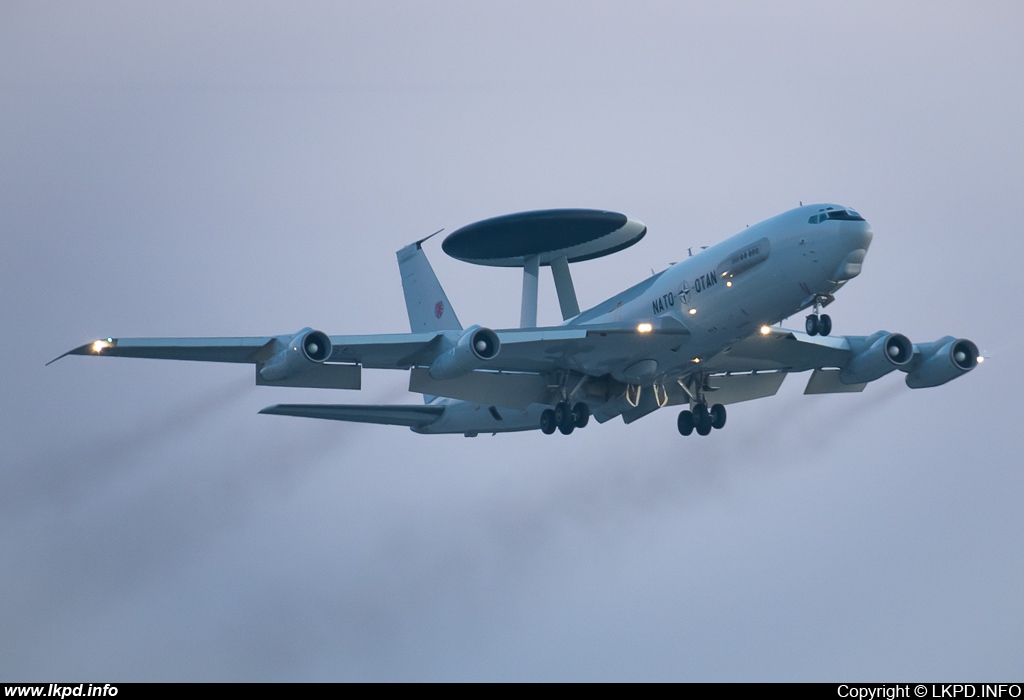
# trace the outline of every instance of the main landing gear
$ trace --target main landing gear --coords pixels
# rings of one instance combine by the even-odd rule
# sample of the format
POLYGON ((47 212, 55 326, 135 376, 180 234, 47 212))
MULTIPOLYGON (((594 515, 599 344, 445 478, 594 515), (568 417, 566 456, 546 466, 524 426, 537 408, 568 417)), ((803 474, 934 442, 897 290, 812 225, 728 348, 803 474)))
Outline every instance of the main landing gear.
POLYGON ((541 413, 540 426, 543 433, 549 435, 554 433, 556 429, 564 435, 569 435, 577 428, 583 428, 589 423, 590 415, 589 407, 584 402, 579 402, 572 406, 566 401, 561 401, 552 409, 546 409, 541 413))
POLYGON ((699 435, 704 436, 708 435, 712 429, 720 429, 724 427, 727 415, 725 406, 721 404, 714 404, 709 409, 705 403, 697 403, 692 410, 681 410, 677 420, 677 427, 681 435, 688 436, 696 430, 699 435))
POLYGON ((829 315, 819 313, 822 305, 831 301, 831 297, 815 297, 813 313, 807 316, 805 322, 805 329, 807 334, 811 336, 817 335, 828 336, 832 329, 832 322, 829 315))

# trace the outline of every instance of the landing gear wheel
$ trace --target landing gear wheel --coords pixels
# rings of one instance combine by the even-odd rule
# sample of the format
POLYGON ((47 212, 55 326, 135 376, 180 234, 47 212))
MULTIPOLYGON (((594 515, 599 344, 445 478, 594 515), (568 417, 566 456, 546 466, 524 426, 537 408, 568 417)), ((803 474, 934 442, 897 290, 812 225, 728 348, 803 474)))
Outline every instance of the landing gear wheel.
POLYGON ((725 425, 727 416, 725 407, 721 404, 714 404, 710 410, 710 420, 713 429, 722 429, 725 425))
POLYGON ((558 429, 563 435, 568 435, 572 433, 576 426, 575 419, 568 403, 566 402, 559 402, 554 409, 554 413, 558 429))
POLYGON ((557 425, 555 418, 555 412, 551 409, 547 409, 542 412, 540 420, 540 427, 543 433, 547 435, 551 435, 555 432, 557 425))
POLYGON ((708 409, 706 405, 701 403, 702 404, 696 404, 693 409, 693 414, 696 425, 699 425, 704 419, 708 417, 708 409))
POLYGON ((590 416, 590 411, 588 405, 582 402, 577 402, 573 408, 572 411, 573 420, 576 428, 582 429, 588 424, 590 416))
POLYGON ((818 318, 818 333, 822 336, 827 336, 830 334, 832 327, 832 322, 830 316, 825 313, 818 318))
POLYGON ((707 405, 699 404, 693 410, 697 433, 702 436, 708 435, 712 429, 712 419, 706 406, 707 405))
POLYGON ((554 411, 555 423, 560 426, 564 424, 571 419, 571 414, 569 404, 563 401, 556 404, 554 411))
POLYGON ((813 314, 807 316, 805 322, 805 328, 807 335, 814 336, 819 333, 819 317, 813 314))
POLYGON ((680 434, 684 436, 688 436, 691 435, 695 427, 695 422, 693 414, 688 410, 682 410, 677 419, 677 427, 680 434))

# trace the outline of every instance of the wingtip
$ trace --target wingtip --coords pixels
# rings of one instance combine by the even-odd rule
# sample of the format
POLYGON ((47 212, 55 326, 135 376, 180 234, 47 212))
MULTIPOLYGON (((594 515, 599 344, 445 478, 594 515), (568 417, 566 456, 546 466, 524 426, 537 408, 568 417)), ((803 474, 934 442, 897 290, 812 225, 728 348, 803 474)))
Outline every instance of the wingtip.
POLYGON ((56 357, 45 364, 47 366, 69 355, 99 355, 103 354, 103 350, 117 345, 116 339, 107 337, 109 338, 99 339, 74 348, 56 357))
POLYGON ((93 343, 89 343, 69 350, 49 361, 43 366, 48 366, 61 359, 69 355, 76 354, 87 354, 93 343))

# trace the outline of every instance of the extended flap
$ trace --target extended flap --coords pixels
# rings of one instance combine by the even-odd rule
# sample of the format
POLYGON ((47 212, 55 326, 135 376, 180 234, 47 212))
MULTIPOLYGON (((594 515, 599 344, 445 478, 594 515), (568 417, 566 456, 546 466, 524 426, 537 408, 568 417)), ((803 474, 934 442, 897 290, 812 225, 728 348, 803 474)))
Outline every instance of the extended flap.
POLYGON ((835 369, 816 369, 812 374, 803 394, 852 393, 861 392, 866 387, 866 383, 850 384, 845 384, 840 379, 841 370, 835 369))
POLYGON ((481 371, 474 371, 452 379, 436 380, 431 377, 428 370, 423 368, 414 368, 411 373, 409 389, 413 392, 457 399, 488 405, 500 406, 518 410, 522 410, 546 394, 548 388, 546 379, 540 374, 481 371))
POLYGON ((708 377, 708 386, 714 390, 705 395, 709 404, 717 403, 726 404, 736 403, 775 395, 778 391, 786 376, 784 371, 718 375, 708 377))
POLYGON ((265 379, 260 372, 260 367, 256 366, 256 385, 284 387, 345 389, 359 390, 361 386, 361 367, 357 364, 330 364, 326 363, 314 365, 298 374, 281 379, 272 381, 265 379))

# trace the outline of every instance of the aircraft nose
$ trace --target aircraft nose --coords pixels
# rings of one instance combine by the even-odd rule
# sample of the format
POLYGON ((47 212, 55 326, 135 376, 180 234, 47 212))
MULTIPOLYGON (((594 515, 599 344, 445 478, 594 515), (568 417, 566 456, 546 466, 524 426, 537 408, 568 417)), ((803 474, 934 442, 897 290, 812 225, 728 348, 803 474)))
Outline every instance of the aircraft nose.
POLYGON ((846 221, 841 227, 838 238, 840 243, 836 251, 842 258, 831 278, 837 281, 851 279, 860 274, 863 262, 870 244, 873 234, 869 224, 865 221, 846 221))
POLYGON ((859 249, 866 250, 869 246, 873 237, 873 232, 868 222, 864 221, 842 221, 837 222, 839 225, 832 235, 840 242, 840 248, 846 251, 859 249))

